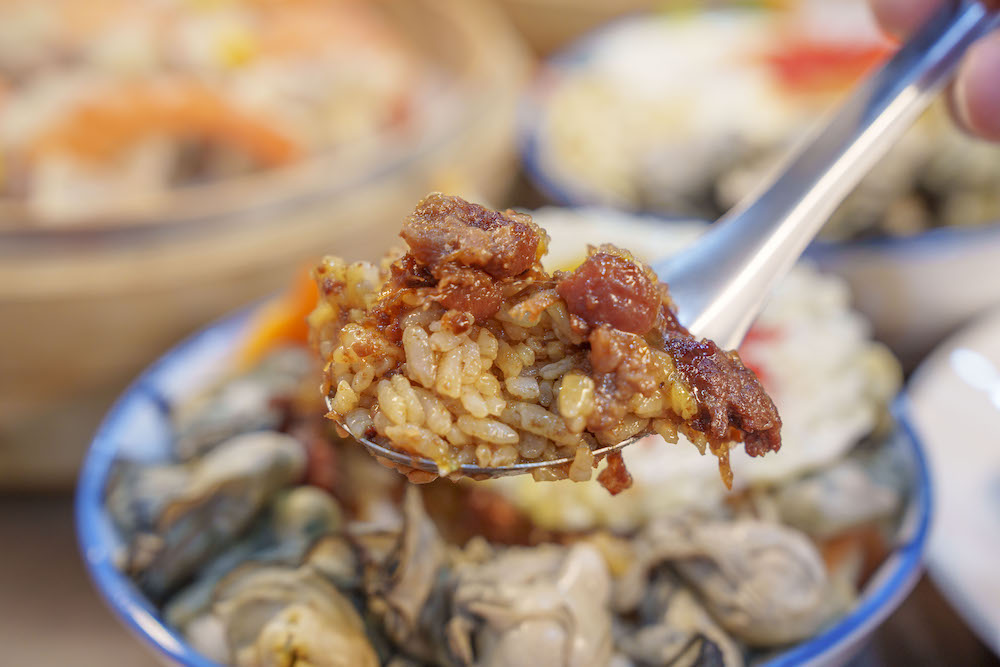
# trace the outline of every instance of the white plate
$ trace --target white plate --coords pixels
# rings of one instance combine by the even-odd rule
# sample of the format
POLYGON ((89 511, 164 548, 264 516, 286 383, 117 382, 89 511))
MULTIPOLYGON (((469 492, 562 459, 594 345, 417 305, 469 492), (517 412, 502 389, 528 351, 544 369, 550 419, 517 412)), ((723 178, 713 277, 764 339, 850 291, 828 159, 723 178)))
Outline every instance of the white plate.
POLYGON ((926 448, 935 482, 934 521, 929 549, 928 564, 932 577, 944 594, 986 644, 1000 655, 1000 566, 996 563, 1000 552, 1000 310, 995 310, 948 339, 920 367, 911 380, 908 390, 912 403, 913 421, 926 448))

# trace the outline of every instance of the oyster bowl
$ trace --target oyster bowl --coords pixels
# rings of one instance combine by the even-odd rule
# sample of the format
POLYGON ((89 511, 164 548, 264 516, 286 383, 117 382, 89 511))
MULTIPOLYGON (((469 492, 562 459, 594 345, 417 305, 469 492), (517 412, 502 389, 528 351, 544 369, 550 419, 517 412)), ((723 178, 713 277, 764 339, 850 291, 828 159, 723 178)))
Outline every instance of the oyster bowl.
MULTIPOLYGON (((234 373, 234 350, 240 349, 252 330, 260 307, 245 309, 197 333, 159 359, 132 383, 105 418, 94 438, 81 471, 76 496, 76 525, 82 555, 93 581, 110 608, 128 629, 168 664, 215 665, 222 659, 202 649, 207 632, 181 632, 167 619, 178 609, 169 610, 153 594, 162 583, 128 574, 137 556, 135 541, 122 531, 122 514, 165 517, 169 512, 156 509, 157 495, 138 495, 139 501, 122 505, 115 489, 133 493, 135 488, 164 489, 173 484, 169 475, 147 477, 143 483, 119 484, 123 467, 154 466, 174 461, 181 443, 197 448, 198 444, 177 427, 178 409, 234 373)), ((931 486, 922 446, 911 431, 906 399, 898 396, 893 405, 893 423, 886 431, 886 443, 906 473, 907 482, 885 555, 872 570, 845 611, 807 639, 766 651, 753 652, 754 663, 773 665, 837 665, 846 662, 906 596, 920 575, 930 519, 931 486)), ((274 474, 293 479, 295 463, 275 455, 272 448, 268 464, 229 463, 258 476, 246 487, 259 489, 274 482, 274 474)), ((555 245, 568 236, 589 240, 609 227, 578 217, 558 225, 548 218, 541 223, 551 231, 555 245)), ((649 223, 618 221, 615 227, 616 240, 624 245, 645 238, 648 253, 667 253, 671 249, 651 242, 649 223)), ((229 524, 240 519, 240 504, 223 500, 208 513, 203 532, 226 531, 229 524)), ((702 225, 677 226, 675 237, 694 238, 702 225)), ((181 521, 168 520, 182 534, 200 537, 181 521)), ((245 492, 221 484, 222 494, 245 492)), ((806 455, 789 447, 789 459, 806 455)), ((186 545, 198 549, 198 539, 191 539, 186 545)), ((752 468, 736 468, 738 477, 752 468)), ((246 391, 238 397, 245 407, 246 391)), ((576 553, 590 567, 594 563, 576 553)))

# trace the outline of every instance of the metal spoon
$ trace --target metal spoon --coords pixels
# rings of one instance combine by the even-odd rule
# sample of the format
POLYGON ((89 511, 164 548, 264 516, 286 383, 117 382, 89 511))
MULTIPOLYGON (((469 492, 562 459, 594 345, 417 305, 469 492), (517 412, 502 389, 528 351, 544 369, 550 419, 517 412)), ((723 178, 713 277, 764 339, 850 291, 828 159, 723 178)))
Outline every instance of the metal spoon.
MULTIPOLYGON (((737 348, 776 282, 785 275, 844 198, 905 131, 948 82, 970 45, 1000 25, 1000 12, 977 0, 947 3, 876 73, 859 85, 842 106, 780 167, 767 183, 712 226, 692 248, 653 268, 669 286, 680 320, 695 336, 712 339, 723 349, 737 348)), ((459 470, 465 475, 497 477, 570 464, 572 457, 491 468, 463 464, 459 470)), ((416 469, 438 473, 435 462, 387 448, 363 438, 357 439, 376 456, 416 469)), ((597 458, 636 442, 636 437, 593 451, 597 458)))

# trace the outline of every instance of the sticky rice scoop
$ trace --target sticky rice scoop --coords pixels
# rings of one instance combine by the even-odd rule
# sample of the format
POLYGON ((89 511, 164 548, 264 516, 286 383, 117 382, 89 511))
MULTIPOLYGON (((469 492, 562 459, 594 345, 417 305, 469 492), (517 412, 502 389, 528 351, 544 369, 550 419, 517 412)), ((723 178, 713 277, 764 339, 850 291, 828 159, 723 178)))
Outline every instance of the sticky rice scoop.
MULTIPOLYGON (((780 416, 758 380, 735 353, 722 350, 709 340, 697 340, 677 321, 667 286, 629 253, 610 245, 590 248, 586 259, 574 271, 547 273, 539 262, 547 251, 548 237, 525 213, 493 211, 455 197, 431 193, 404 222, 401 233, 409 251, 389 254, 380 266, 326 256, 314 272, 321 298, 310 318, 313 340, 325 363, 324 393, 330 398, 330 417, 356 437, 436 462, 440 475, 457 475, 463 464, 494 467, 572 457, 572 464, 534 471, 536 479, 589 480, 598 462, 593 451, 652 431, 675 443, 678 433, 718 457, 723 481, 730 486, 729 448, 740 441, 753 457, 780 448, 780 416)), ((619 454, 612 453, 598 480, 615 494, 632 483, 619 454)), ((427 481, 435 475, 407 469, 412 481, 427 481)))

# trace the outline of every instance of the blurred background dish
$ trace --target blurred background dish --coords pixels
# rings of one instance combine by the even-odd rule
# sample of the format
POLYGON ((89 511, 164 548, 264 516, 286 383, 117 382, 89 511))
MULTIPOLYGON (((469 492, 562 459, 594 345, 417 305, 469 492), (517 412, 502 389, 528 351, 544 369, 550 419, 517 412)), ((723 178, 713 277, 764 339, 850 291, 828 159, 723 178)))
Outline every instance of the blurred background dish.
POLYGON ((1000 257, 1000 222, 974 227, 941 227, 904 239, 879 239, 850 243, 816 243, 806 253, 818 266, 842 276, 850 286, 857 308, 871 319, 877 337, 891 346, 908 371, 912 371, 943 339, 976 317, 1000 303, 1000 282, 987 277, 995 274, 1000 257))
POLYGON ((5 227, 121 223, 164 210, 164 197, 192 195, 185 189, 298 163, 311 156, 345 152, 354 160, 398 144, 414 143, 431 125, 456 112, 455 72, 444 68, 414 39, 418 33, 400 20, 392 2, 296 0, 290 3, 256 0, 199 3, 108 0, 83 4, 67 0, 5 2, 0 69, 3 75, 3 105, 0 109, 0 149, 4 165, 2 187, 5 227))
POLYGON ((0 488, 66 487, 73 479, 89 433, 112 398, 139 369, 183 335, 220 314, 286 285, 294 272, 326 249, 347 245, 359 256, 378 257, 393 240, 401 216, 428 190, 445 189, 488 200, 502 198, 514 175, 513 113, 529 63, 520 39, 492 4, 465 0, 275 3, 264 0, 223 2, 83 3, 11 2, 0 7, 2 29, 17 38, 0 39, 2 193, 0 204, 0 378, 0 488), (351 27, 343 40, 329 39, 329 24, 351 27), (262 131, 268 160, 255 160, 262 131))
MULTIPOLYGON (((439 625, 422 626, 426 641, 399 640, 411 618, 433 618, 434 600, 452 590, 402 584, 438 557, 441 537, 451 542, 448 553, 480 578, 463 593, 485 592, 496 606, 516 584, 518 608, 548 599, 543 578, 520 578, 557 556, 588 572, 587 596, 567 573, 559 600, 569 613, 586 615, 577 626, 596 632, 573 639, 606 653, 611 647, 596 640, 611 615, 637 603, 637 627, 619 627, 613 650, 623 659, 646 661, 673 646, 671 637, 691 637, 730 666, 747 659, 775 664, 842 664, 906 595, 918 575, 929 518, 930 487, 920 448, 905 428, 897 430, 886 409, 900 382, 895 364, 884 348, 869 341, 863 322, 847 307, 839 281, 803 267, 769 308, 744 352, 771 387, 788 423, 805 425, 786 441, 791 459, 751 477, 749 465, 736 474, 741 492, 725 498, 711 458, 686 457, 688 446, 654 442, 634 447, 647 472, 614 508, 626 522, 607 521, 584 489, 606 493, 597 483, 533 484, 547 494, 526 506, 518 492, 495 484, 437 482, 421 488, 433 525, 409 501, 399 508, 404 478, 377 465, 357 444, 332 437, 316 387, 314 360, 303 348, 263 349, 248 367, 243 356, 262 320, 243 314, 207 329, 165 356, 137 380, 108 416, 85 462, 77 495, 77 526, 90 573, 116 612, 145 641, 184 665, 237 659, 247 651, 314 645, 326 636, 350 634, 343 625, 314 632, 279 621, 285 612, 253 616, 254 599, 314 617, 341 592, 371 598, 369 624, 389 600, 423 612, 368 626, 382 661, 402 651, 421 656, 439 625), (716 561, 739 565, 738 599, 751 602, 746 609, 713 603, 712 570, 716 561), (831 410, 828 420, 794 395, 805 383, 812 399, 831 410), (362 586, 343 530, 366 556, 362 586), (377 584, 382 553, 391 553, 392 580, 377 584), (602 586, 613 586, 615 603, 600 603, 602 586), (685 568, 684 553, 699 554, 700 567, 685 568), (306 582, 313 584, 267 588, 264 581, 306 582), (707 524, 714 533, 699 544, 698 530, 707 524), (673 484, 695 490, 694 496, 672 493, 673 484), (268 643, 280 626, 288 642, 268 643), (666 576, 665 562, 683 576, 666 576)), ((666 226, 610 212, 547 210, 537 216, 553 236, 554 262, 572 264, 583 258, 587 241, 643 242, 646 258, 677 251, 697 236, 703 225, 666 226)), ((483 615, 475 620, 478 650, 489 651, 488 637, 503 643, 507 624, 483 615)), ((551 640, 530 645, 535 653, 554 650, 551 640)), ((529 632, 520 641, 539 641, 529 632)))
MULTIPOLYGON (((528 163, 541 186, 559 199, 714 221, 750 191, 787 151, 859 78, 893 52, 894 46, 880 34, 864 2, 816 0, 794 3, 782 10, 744 7, 693 13, 676 11, 631 16, 601 28, 553 58, 537 84, 534 111, 525 127, 528 163)), ((938 104, 904 136, 838 211, 823 232, 828 240, 910 236, 936 226, 984 224, 1000 218, 1000 197, 993 186, 1000 175, 1000 150, 960 133, 938 104)))
MULTIPOLYGON (((755 186, 780 158, 857 79, 890 54, 894 47, 877 29, 864 2, 787 2, 783 8, 745 7, 699 12, 670 11, 632 16, 603 27, 551 58, 538 80, 522 117, 522 149, 527 171, 545 193, 560 203, 605 205, 669 216, 715 220, 755 186)), ((944 257, 972 255, 971 269, 1000 261, 1000 235, 991 233, 1000 223, 1000 149, 967 136, 950 124, 943 101, 925 114, 840 207, 823 232, 823 266, 848 278, 860 309, 874 322, 878 337, 891 344, 910 368, 944 334, 1000 299, 1000 288, 983 284, 944 257), (933 258, 912 249, 914 239, 948 239, 941 254, 933 258), (928 289, 919 275, 935 275, 935 269, 949 272, 950 278, 928 289)))
POLYGON ((699 11, 721 6, 734 6, 781 7, 800 0, 709 0, 698 2, 687 0, 620 0, 616 2, 607 2, 603 0, 499 0, 498 4, 509 14, 513 23, 536 53, 543 56, 553 53, 592 29, 627 14, 656 10, 699 11))
POLYGON ((1000 550, 1000 456, 996 426, 1000 413, 1000 311, 994 310, 947 339, 917 370, 906 388, 913 407, 914 425, 926 448, 939 490, 935 495, 934 509, 936 518, 929 545, 928 566, 934 580, 948 599, 985 643, 1000 656, 1000 576, 990 556, 1000 550))
POLYGON ((624 14, 637 11, 648 10, 667 4, 661 0, 622 0, 618 2, 607 2, 603 0, 499 0, 498 4, 507 12, 513 23, 534 51, 540 55, 547 55, 561 48, 588 31, 624 14))

